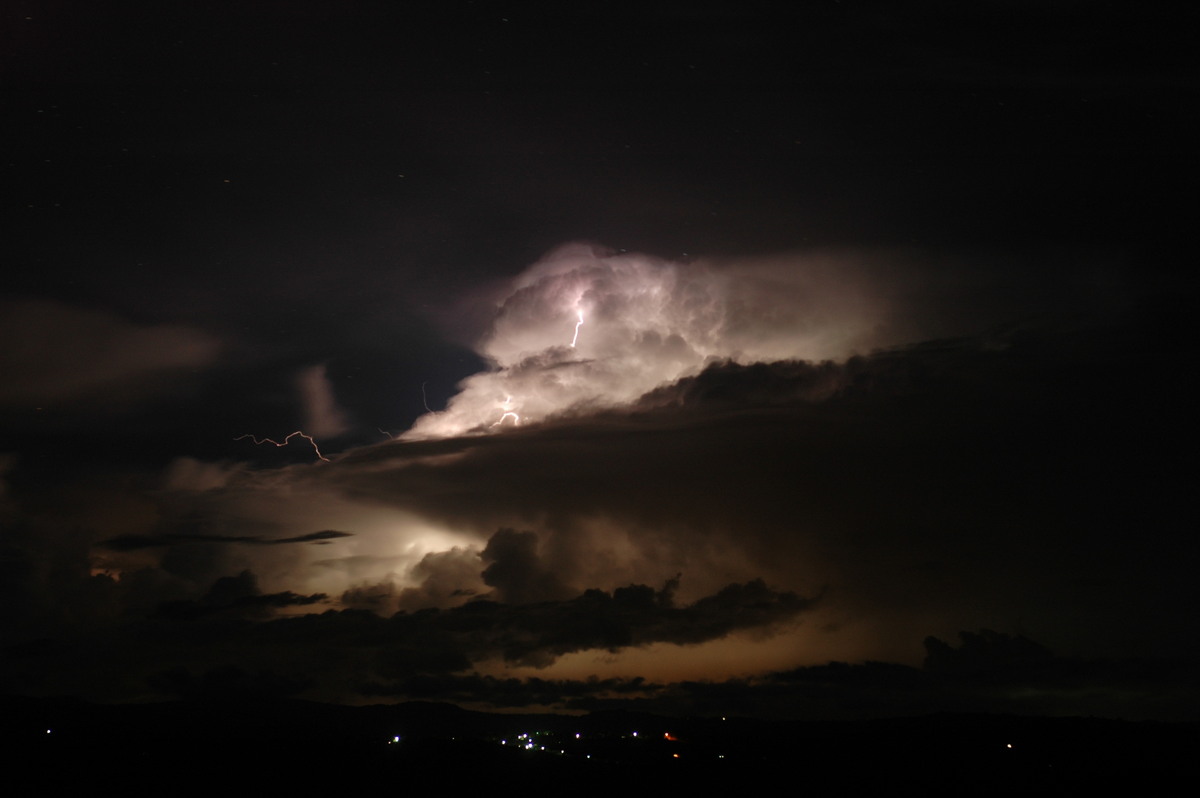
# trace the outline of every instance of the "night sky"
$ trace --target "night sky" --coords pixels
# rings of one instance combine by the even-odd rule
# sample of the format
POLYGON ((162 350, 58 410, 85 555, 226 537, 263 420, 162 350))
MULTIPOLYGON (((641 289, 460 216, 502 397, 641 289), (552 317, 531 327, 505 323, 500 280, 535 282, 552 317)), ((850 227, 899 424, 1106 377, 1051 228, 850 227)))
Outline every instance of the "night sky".
POLYGON ((430 698, 482 709, 635 707, 680 712, 846 717, 957 709, 1194 718, 1200 693, 1191 396, 1197 117, 1196 13, 1152 10, 1133 3, 810 2, 785 11, 767 3, 569 4, 554 13, 502 2, 310 3, 5 3, 0 27, 4 224, 0 311, 0 692, 131 702, 211 694, 286 695, 352 704, 430 698))

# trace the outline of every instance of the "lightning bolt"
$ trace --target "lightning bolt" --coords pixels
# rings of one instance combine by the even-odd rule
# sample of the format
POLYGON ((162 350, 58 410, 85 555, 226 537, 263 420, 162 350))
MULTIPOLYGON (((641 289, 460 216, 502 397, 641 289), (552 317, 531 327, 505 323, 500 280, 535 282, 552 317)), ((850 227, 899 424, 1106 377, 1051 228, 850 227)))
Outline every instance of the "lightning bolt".
POLYGON ((578 311, 578 320, 575 326, 573 339, 570 345, 573 348, 577 347, 576 346, 580 328, 584 322, 583 312, 580 308, 578 311))
POLYGON ((501 405, 501 409, 505 411, 501 417, 490 426, 494 427, 500 425, 508 418, 512 417, 514 425, 519 424, 520 419, 519 415, 511 410, 512 397, 509 394, 501 405))
POLYGON ((249 438, 257 445, 261 445, 265 443, 269 443, 273 444, 277 447, 282 447, 288 444, 291 438, 298 436, 303 438, 311 444, 317 456, 321 461, 330 462, 321 452, 315 440, 310 436, 299 430, 291 433, 284 438, 282 442, 267 438, 260 439, 252 434, 244 434, 232 439, 236 441, 249 438))

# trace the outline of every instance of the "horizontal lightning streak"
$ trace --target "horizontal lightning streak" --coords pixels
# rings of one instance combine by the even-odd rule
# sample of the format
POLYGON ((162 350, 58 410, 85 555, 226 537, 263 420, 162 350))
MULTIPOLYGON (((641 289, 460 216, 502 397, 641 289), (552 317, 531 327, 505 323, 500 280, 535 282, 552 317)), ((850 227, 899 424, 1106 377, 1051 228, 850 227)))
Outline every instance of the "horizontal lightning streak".
POLYGON ((331 462, 320 451, 316 442, 312 437, 299 430, 298 430, 284 437, 282 442, 267 438, 260 439, 252 434, 244 434, 234 438, 235 442, 249 437, 257 446, 266 443, 271 443, 278 447, 282 447, 288 444, 291 438, 298 436, 303 438, 311 444, 318 458, 325 462, 331 462))

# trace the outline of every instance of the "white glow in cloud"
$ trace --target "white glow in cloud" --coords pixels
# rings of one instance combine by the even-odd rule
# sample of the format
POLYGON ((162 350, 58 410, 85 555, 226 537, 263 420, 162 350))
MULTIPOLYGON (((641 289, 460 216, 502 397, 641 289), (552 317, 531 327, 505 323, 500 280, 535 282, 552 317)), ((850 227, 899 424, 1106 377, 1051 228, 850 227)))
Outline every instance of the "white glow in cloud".
POLYGON ((498 306, 492 328, 477 350, 494 364, 494 369, 465 379, 445 410, 420 417, 405 437, 415 439, 475 433, 510 426, 518 417, 523 425, 559 414, 615 407, 633 402, 649 390, 695 373, 714 360, 757 361, 842 358, 877 343, 876 335, 882 303, 855 264, 814 259, 732 264, 676 263, 638 254, 616 254, 590 245, 574 244, 557 249, 517 278, 498 306))
MULTIPOLYGON (((173 529, 186 519, 188 540, 172 544, 186 546, 192 554, 186 560, 186 571, 176 573, 202 589, 217 578, 250 569, 263 592, 325 593, 334 597, 355 586, 394 583, 399 590, 420 582, 425 576, 412 572, 428 554, 458 549, 471 554, 481 548, 489 534, 447 528, 400 508, 359 502, 321 484, 321 476, 301 469, 254 471, 239 465, 206 464, 186 458, 172 463, 166 476, 162 522, 173 529), (325 530, 345 533, 337 537, 272 545, 276 542, 325 530)), ((129 552, 105 552, 106 559, 115 570, 132 570, 143 565, 147 554, 141 549, 129 552)), ((171 557, 172 567, 184 567, 180 557, 171 557)))

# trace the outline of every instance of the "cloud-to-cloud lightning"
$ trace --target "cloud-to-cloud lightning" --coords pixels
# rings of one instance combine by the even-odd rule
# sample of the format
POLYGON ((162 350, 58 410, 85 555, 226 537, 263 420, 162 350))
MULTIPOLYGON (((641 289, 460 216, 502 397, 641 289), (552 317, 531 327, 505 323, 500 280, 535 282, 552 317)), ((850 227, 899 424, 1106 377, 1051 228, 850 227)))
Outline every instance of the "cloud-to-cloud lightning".
POLYGON ((245 434, 235 437, 234 440, 237 441, 249 438, 257 445, 269 443, 279 447, 283 447, 287 445, 293 437, 300 437, 308 441, 319 459, 325 462, 330 462, 328 458, 323 455, 313 437, 299 430, 289 433, 281 442, 270 438, 259 438, 251 434, 245 434))

